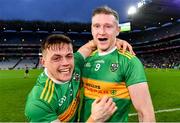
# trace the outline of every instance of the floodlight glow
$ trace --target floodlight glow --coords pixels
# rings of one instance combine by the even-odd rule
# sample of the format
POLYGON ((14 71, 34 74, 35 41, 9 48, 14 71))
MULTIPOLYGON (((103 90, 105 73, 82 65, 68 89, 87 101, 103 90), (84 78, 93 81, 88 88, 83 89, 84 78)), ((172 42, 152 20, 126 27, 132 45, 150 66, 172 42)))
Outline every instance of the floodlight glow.
POLYGON ((136 7, 132 6, 131 6, 128 11, 128 15, 132 15, 136 13, 137 9, 136 11, 136 7))
POLYGON ((138 8, 142 7, 143 5, 143 3, 141 2, 138 3, 138 8))

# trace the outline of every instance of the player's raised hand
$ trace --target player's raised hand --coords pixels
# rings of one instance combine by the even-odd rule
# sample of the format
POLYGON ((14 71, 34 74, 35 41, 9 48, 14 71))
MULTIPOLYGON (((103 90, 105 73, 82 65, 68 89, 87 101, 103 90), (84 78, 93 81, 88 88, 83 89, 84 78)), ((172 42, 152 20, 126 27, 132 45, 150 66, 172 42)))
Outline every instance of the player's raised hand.
POLYGON ((127 41, 120 39, 119 40, 117 37, 116 42, 117 49, 122 49, 122 53, 124 53, 127 49, 132 55, 136 55, 135 54, 132 47, 127 41))

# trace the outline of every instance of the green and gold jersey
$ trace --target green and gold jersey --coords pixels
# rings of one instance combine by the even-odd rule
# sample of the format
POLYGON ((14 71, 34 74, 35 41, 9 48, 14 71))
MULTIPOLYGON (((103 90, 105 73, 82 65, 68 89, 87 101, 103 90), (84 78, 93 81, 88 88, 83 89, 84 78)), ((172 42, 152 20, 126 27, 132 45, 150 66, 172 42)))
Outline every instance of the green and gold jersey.
POLYGON ((27 100, 25 110, 25 114, 29 122, 50 122, 55 120, 58 119, 61 121, 72 121, 72 122, 77 120, 77 111, 79 104, 80 89, 79 91, 80 84, 81 70, 79 69, 83 67, 84 59, 80 54, 81 53, 75 53, 75 69, 71 81, 62 84, 58 84, 54 81, 48 77, 46 69, 43 73, 39 76, 35 85, 29 94, 27 100))
POLYGON ((105 95, 112 97, 118 108, 118 109, 108 121, 111 122, 124 122, 128 120, 128 114, 131 102, 129 93, 127 87, 134 84, 138 83, 145 82, 147 81, 145 75, 143 66, 137 57, 132 55, 127 52, 123 54, 115 48, 116 49, 114 49, 108 53, 100 56, 96 50, 91 56, 86 59, 82 73, 83 78, 84 94, 84 100, 81 115, 81 121, 86 121, 90 115, 91 111, 91 105, 94 100, 94 99, 99 98, 105 95))

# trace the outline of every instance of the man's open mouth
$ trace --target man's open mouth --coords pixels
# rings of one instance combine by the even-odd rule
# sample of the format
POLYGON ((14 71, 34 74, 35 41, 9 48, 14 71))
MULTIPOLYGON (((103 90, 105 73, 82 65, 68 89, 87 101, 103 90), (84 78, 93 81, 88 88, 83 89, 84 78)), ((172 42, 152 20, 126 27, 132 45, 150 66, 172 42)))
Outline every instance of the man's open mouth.
POLYGON ((71 71, 69 70, 71 69, 68 68, 64 69, 58 70, 58 72, 63 73, 69 73, 71 71))
POLYGON ((107 41, 107 38, 98 38, 99 41, 107 41))

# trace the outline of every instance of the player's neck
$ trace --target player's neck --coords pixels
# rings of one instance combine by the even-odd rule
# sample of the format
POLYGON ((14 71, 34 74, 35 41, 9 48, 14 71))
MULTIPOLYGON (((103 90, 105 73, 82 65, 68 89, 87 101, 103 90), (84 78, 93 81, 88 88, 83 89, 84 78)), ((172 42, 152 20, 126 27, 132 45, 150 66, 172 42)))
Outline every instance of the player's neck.
POLYGON ((111 53, 117 49, 117 47, 115 46, 113 47, 109 50, 102 52, 100 52, 98 51, 99 56, 103 56, 111 53))

